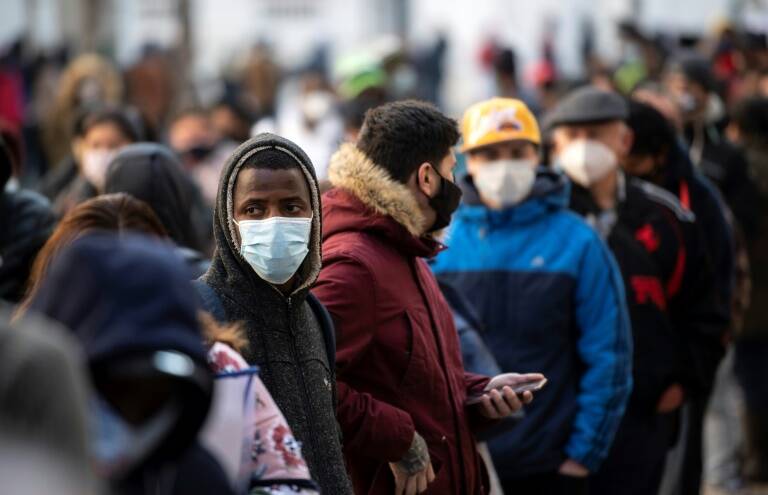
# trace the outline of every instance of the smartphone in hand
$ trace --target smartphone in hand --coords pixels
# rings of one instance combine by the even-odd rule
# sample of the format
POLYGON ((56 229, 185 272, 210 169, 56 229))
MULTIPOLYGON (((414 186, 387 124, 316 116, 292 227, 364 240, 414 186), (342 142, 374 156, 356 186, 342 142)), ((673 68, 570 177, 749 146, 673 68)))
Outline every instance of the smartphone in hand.
POLYGON ((548 380, 541 374, 536 373, 528 374, 505 373, 507 374, 498 375, 491 380, 484 390, 482 394, 475 395, 470 397, 466 400, 466 405, 472 405, 481 402, 483 396, 492 390, 498 390, 500 393, 505 386, 509 386, 519 397, 525 392, 535 392, 540 390, 547 384, 548 380))

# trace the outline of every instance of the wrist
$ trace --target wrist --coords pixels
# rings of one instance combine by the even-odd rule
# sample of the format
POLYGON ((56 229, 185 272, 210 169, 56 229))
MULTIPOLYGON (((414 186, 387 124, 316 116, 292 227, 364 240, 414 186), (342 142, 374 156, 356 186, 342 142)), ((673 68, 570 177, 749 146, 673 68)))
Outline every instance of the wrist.
POLYGON ((397 463, 398 467, 410 475, 423 471, 426 468, 430 461, 428 447, 426 441, 416 432, 414 432, 413 439, 410 447, 404 456, 397 463))

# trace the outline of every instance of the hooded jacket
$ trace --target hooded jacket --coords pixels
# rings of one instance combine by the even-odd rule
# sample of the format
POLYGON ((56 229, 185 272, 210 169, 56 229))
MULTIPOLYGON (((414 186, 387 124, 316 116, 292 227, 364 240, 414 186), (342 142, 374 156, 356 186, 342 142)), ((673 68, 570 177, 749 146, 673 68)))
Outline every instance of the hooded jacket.
POLYGON ((204 248, 194 222, 195 212, 203 208, 201 198, 196 186, 184 172, 178 159, 164 146, 152 143, 140 143, 126 146, 116 155, 109 166, 105 184, 105 194, 124 192, 148 204, 155 212, 171 238, 179 247, 178 253, 185 259, 192 273, 192 278, 197 278, 207 270, 209 263, 201 253, 204 248))
POLYGON ((701 230, 705 247, 711 261, 717 289, 720 294, 718 304, 728 312, 734 290, 733 281, 735 266, 735 257, 734 230, 727 213, 729 209, 719 191, 701 172, 696 169, 681 144, 670 150, 667 162, 664 166, 660 186, 675 196, 683 208, 692 212, 695 216, 697 226, 701 230))
POLYGON ((399 461, 409 449, 415 432, 419 433, 426 441, 437 478, 426 492, 437 494, 480 494, 488 491, 487 474, 475 448, 474 430, 486 425, 477 411, 464 405, 468 395, 480 393, 488 381, 487 377, 466 373, 462 365, 459 343, 451 312, 424 258, 434 256, 441 247, 439 243, 423 236, 425 220, 410 189, 390 178, 383 168, 375 164, 352 144, 341 147, 331 160, 329 177, 334 188, 324 196, 323 215, 324 266, 314 292, 331 313, 337 330, 337 365, 339 396, 339 419, 344 435, 345 453, 356 494, 390 494, 395 490, 389 463, 399 461))
POLYGON ((119 493, 192 493, 190 486, 199 488, 194 493, 229 493, 229 484, 220 466, 211 455, 197 444, 196 439, 207 415, 211 400, 213 379, 208 366, 197 317, 196 298, 185 267, 168 246, 145 237, 92 234, 77 240, 57 256, 31 303, 30 310, 39 312, 67 326, 80 341, 95 384, 122 370, 126 359, 142 356, 151 356, 158 351, 174 351, 188 358, 192 366, 173 376, 168 400, 175 400, 183 406, 158 446, 137 463, 113 488, 119 493))
POLYGON ((531 194, 522 204, 498 211, 489 209, 481 202, 469 176, 464 180, 464 202, 455 215, 447 237, 449 248, 436 259, 433 269, 439 278, 459 290, 475 307, 485 330, 485 338, 503 370, 523 373, 541 372, 550 380, 527 409, 525 416, 514 429, 489 442, 499 476, 512 478, 556 471, 565 458, 571 458, 595 472, 607 455, 630 394, 632 339, 621 275, 612 256, 594 230, 567 209, 570 188, 567 179, 561 174, 539 169, 531 194))
POLYGON ((309 290, 320 272, 321 258, 321 223, 319 186, 310 160, 297 145, 281 137, 269 134, 261 134, 242 144, 228 160, 222 172, 214 216, 214 234, 217 246, 210 269, 201 279, 218 295, 227 320, 243 322, 250 344, 242 353, 248 362, 260 366, 260 376, 283 413, 295 435, 302 445, 302 450, 313 478, 325 493, 343 495, 351 492, 342 454, 338 426, 335 415, 335 377, 327 356, 324 337, 318 320, 307 301, 309 290), (313 217, 308 253, 297 274, 301 282, 287 298, 274 286, 260 278, 240 253, 233 213, 233 197, 237 176, 246 161, 259 151, 272 148, 286 154, 289 159, 299 163, 310 190, 313 217))

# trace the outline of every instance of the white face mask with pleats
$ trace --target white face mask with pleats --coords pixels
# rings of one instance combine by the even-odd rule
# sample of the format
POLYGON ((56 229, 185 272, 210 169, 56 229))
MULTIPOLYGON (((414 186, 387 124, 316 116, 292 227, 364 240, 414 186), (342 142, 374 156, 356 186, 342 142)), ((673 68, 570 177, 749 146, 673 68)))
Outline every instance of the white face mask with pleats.
POLYGON ((241 240, 240 253, 251 266, 260 278, 275 285, 282 285, 291 279, 301 265, 309 251, 309 241, 311 232, 312 218, 273 217, 263 220, 245 220, 234 223, 238 226, 241 240))
POLYGON ((504 159, 487 163, 473 167, 472 174, 473 182, 484 201, 490 207, 494 209, 500 209, 518 204, 527 198, 534 184, 536 173, 535 174, 536 161, 528 159, 518 160, 504 159))
POLYGON ((618 160, 616 154, 607 145, 595 140, 588 139, 571 142, 557 157, 556 164, 577 184, 586 188, 602 179, 611 172, 618 168, 618 160))

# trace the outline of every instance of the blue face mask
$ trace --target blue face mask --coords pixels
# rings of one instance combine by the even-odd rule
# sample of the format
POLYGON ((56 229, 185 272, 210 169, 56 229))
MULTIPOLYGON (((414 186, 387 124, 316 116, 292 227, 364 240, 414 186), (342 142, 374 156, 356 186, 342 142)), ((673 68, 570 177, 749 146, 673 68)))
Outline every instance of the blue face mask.
POLYGON ((272 217, 265 220, 246 220, 239 222, 235 222, 239 229, 241 242, 240 253, 251 266, 261 279, 275 285, 282 285, 291 279, 301 265, 309 251, 308 247, 311 230, 312 218, 300 218, 272 217))

